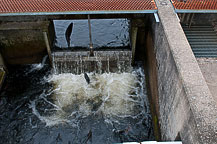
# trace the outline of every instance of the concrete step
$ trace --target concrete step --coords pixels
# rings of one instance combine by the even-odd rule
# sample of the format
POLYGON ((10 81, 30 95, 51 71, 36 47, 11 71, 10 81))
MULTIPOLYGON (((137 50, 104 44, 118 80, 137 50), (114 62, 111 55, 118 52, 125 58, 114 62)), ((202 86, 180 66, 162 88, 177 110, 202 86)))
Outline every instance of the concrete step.
POLYGON ((190 45, 191 45, 192 50, 194 53, 195 57, 217 57, 217 33, 211 25, 209 26, 195 26, 188 28, 190 27, 183 26, 183 29, 185 33, 190 45))

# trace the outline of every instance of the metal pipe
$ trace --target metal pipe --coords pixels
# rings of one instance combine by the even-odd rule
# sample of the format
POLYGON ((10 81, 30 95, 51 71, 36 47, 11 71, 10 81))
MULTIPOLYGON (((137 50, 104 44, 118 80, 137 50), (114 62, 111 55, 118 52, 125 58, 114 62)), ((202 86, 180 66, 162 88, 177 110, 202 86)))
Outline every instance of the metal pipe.
MULTIPOLYGON (((158 11, 156 10, 134 10, 128 11, 127 10, 119 11, 121 10, 117 11, 109 11, 103 10, 105 11, 77 11, 61 12, 29 12, 17 13, 19 12, 11 13, 0 13, 0 16, 35 16, 52 15, 70 15, 74 14, 73 15, 94 14, 142 14, 151 13, 155 13, 158 11)), ((213 10, 216 11, 217 13, 217 10, 213 10)))
POLYGON ((217 13, 217 10, 202 10, 204 9, 199 10, 195 9, 196 10, 181 9, 175 9, 176 13, 217 13))
POLYGON ((90 51, 90 56, 94 56, 93 49, 92 37, 91 30, 90 16, 89 14, 88 17, 88 21, 89 29, 89 33, 90 45, 89 43, 90 51))

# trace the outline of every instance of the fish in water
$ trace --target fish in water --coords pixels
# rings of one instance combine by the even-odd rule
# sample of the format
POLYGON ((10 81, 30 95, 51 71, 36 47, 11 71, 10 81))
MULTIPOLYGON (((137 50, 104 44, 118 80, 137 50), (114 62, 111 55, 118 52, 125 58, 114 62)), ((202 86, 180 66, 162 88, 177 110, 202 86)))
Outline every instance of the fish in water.
POLYGON ((126 135, 130 132, 128 131, 131 131, 131 126, 129 126, 125 129, 121 130, 114 130, 114 132, 118 134, 122 134, 126 135))
POLYGON ((89 140, 92 144, 92 131, 90 129, 86 138, 83 143, 86 144, 87 144, 89 140))
POLYGON ((89 76, 85 73, 84 72, 84 77, 87 83, 90 84, 90 80, 89 76))
POLYGON ((73 27, 73 23, 69 23, 71 24, 67 27, 65 34, 65 36, 68 46, 69 48, 70 46, 70 37, 72 33, 73 27))

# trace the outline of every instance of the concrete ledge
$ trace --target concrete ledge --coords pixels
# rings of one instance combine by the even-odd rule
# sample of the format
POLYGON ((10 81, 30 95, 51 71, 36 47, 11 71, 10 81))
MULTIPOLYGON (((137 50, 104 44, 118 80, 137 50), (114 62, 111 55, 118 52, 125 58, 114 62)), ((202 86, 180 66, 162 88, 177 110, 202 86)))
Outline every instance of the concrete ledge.
POLYGON ((36 22, 4 22, 0 23, 0 48, 2 55, 4 58, 6 64, 8 65, 27 64, 36 63, 40 62, 43 57, 46 53, 46 46, 44 38, 43 32, 49 32, 49 35, 51 35, 49 28, 52 22, 48 21, 38 21, 36 22))
POLYGON ((200 69, 186 38, 181 26, 178 20, 172 5, 169 0, 156 0, 156 2, 160 19, 160 24, 155 24, 153 29, 157 29, 154 32, 155 50, 157 58, 158 68, 159 90, 160 120, 163 140, 175 140, 176 136, 179 134, 183 142, 187 144, 191 143, 193 144, 198 143, 211 144, 216 143, 217 111, 217 107, 215 102, 204 79, 200 69))

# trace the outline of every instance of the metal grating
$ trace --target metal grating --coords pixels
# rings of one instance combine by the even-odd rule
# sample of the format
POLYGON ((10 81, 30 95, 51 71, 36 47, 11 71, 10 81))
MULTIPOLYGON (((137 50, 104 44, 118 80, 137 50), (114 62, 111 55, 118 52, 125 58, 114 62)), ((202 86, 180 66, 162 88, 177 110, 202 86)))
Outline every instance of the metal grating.
POLYGON ((185 33, 190 45, 191 45, 192 50, 195 55, 195 57, 217 57, 217 33, 212 26, 193 26, 189 28, 190 27, 184 26, 183 25, 183 29, 185 33))
POLYGON ((0 14, 23 13, 41 13, 50 12, 51 14, 54 12, 69 12, 67 13, 74 12, 84 12, 95 11, 100 12, 98 11, 105 12, 120 11, 120 14, 122 11, 126 11, 130 13, 136 11, 142 11, 145 13, 144 11, 149 10, 157 10, 154 0, 0 0, 0 14))
POLYGON ((204 10, 211 11, 216 11, 217 9, 217 0, 171 0, 173 4, 175 9, 179 11, 180 10, 186 10, 201 11, 206 11, 204 10))

